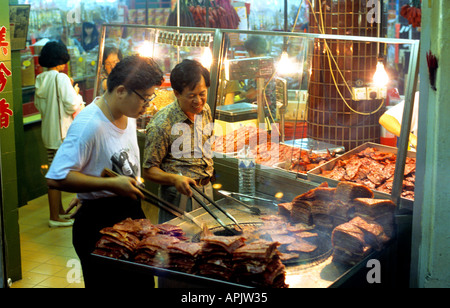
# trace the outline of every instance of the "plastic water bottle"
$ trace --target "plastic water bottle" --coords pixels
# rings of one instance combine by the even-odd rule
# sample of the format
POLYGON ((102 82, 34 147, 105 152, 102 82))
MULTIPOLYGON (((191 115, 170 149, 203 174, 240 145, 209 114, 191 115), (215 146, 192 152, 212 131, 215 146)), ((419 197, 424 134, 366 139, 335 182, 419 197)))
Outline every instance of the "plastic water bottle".
MULTIPOLYGON (((250 195, 254 196, 255 192, 255 159, 250 151, 249 147, 247 145, 240 153, 238 160, 239 187, 239 193, 250 195)), ((243 200, 248 201, 252 199, 245 200, 244 198, 243 200)))

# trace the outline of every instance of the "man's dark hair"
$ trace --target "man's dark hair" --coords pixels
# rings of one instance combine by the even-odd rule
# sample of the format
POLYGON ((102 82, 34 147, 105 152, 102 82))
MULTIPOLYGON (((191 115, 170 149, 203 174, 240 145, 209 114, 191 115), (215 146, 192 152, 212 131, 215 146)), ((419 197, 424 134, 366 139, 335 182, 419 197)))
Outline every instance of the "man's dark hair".
POLYGON ((171 73, 170 77, 171 85, 173 89, 180 93, 187 87, 191 90, 200 82, 202 75, 204 79, 206 86, 209 87, 210 85, 210 74, 208 70, 199 62, 195 60, 191 60, 185 59, 180 63, 175 66, 171 73))
POLYGON ((43 67, 50 68, 55 67, 62 64, 66 64, 70 60, 70 56, 67 49, 66 45, 64 43, 57 41, 48 41, 44 46, 41 51, 39 58, 39 64, 43 67))
POLYGON ((267 43, 265 39, 261 36, 251 36, 245 41, 244 45, 245 49, 249 52, 252 51, 254 54, 259 55, 265 54, 267 51, 267 43))
POLYGON ((107 86, 108 92, 112 92, 118 86, 122 85, 130 92, 134 90, 145 90, 155 86, 160 86, 164 80, 163 73, 156 62, 153 59, 136 55, 126 57, 115 66, 108 77, 107 82, 107 86))

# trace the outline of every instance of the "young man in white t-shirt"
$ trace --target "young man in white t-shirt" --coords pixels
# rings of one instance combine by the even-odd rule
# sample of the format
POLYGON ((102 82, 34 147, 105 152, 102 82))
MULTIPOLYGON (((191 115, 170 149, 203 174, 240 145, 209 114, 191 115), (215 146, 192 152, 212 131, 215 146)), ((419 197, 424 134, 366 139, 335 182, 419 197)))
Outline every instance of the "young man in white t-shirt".
MULTIPOLYGON (((118 63, 109 76, 107 82, 107 91, 103 96, 98 97, 77 116, 71 126, 63 143, 59 149, 46 176, 49 187, 65 191, 76 192, 82 204, 75 216, 73 228, 73 244, 81 262, 86 287, 97 286, 125 279, 135 283, 141 281, 135 276, 129 277, 128 273, 105 269, 97 264, 91 254, 101 236, 100 230, 113 225, 127 218, 145 218, 141 208, 140 199, 144 196, 137 188, 138 183, 136 178, 140 177, 140 158, 136 130, 136 118, 144 113, 146 107, 155 96, 155 88, 163 82, 163 73, 152 59, 130 56, 118 63), (103 168, 109 168, 124 176, 106 178, 101 176, 103 168)), ((153 279, 148 279, 149 286, 153 286, 153 279)))

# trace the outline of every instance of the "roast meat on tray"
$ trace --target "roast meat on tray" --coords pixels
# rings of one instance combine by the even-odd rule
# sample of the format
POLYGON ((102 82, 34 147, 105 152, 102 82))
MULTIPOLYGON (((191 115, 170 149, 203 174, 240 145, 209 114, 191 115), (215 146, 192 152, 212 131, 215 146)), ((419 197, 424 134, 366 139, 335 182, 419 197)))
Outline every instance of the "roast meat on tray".
MULTIPOLYGON (((345 160, 338 160, 332 170, 321 170, 321 175, 337 181, 349 181, 362 184, 372 189, 386 193, 391 195, 396 161, 396 155, 392 153, 388 153, 371 147, 365 149, 345 160)), ((404 172, 403 189, 401 196, 408 199, 414 200, 415 173, 416 159, 407 157, 404 172)))
POLYGON ((261 240, 246 244, 247 237, 241 236, 222 236, 214 235, 206 227, 200 237, 200 242, 194 242, 185 236, 184 232, 180 227, 169 224, 152 225, 149 220, 143 219, 133 220, 129 218, 111 227, 101 229, 102 238, 97 242, 96 248, 93 253, 99 255, 119 259, 132 261, 160 268, 164 268, 230 281, 265 287, 288 287, 285 283, 285 267, 281 261, 280 254, 277 249, 279 243, 261 240))
POLYGON ((317 187, 295 197, 292 201, 278 205, 278 214, 262 216, 260 225, 242 225, 243 231, 242 235, 228 236, 215 235, 205 226, 198 241, 188 238, 180 227, 169 224, 154 225, 147 219, 127 219, 113 226, 101 230, 102 238, 98 241, 94 254, 141 263, 160 268, 165 268, 259 287, 287 287, 285 280, 286 272, 285 263, 306 256, 312 256, 328 244, 332 253, 333 261, 353 265, 374 250, 380 250, 395 234, 394 214, 395 204, 390 200, 374 199, 373 192, 365 185, 348 182, 340 182, 334 189, 325 182, 317 187))
POLYGON ((236 153, 242 150, 246 145, 250 147, 255 158, 256 163, 266 166, 273 167, 280 163, 288 164, 282 168, 291 171, 305 174, 310 170, 317 167, 335 157, 334 153, 314 153, 310 151, 301 150, 300 148, 290 146, 276 142, 272 142, 270 133, 266 130, 260 129, 250 125, 248 126, 243 126, 225 135, 216 137, 212 146, 213 151, 220 153, 236 153))
POLYGON ((394 214, 396 205, 389 199, 374 199, 374 193, 366 186, 361 184, 348 182, 341 182, 334 188, 328 187, 327 181, 317 187, 296 197, 289 203, 278 204, 279 214, 286 217, 291 223, 299 223, 310 226, 314 226, 318 229, 331 233, 331 242, 333 249, 333 261, 353 265, 360 261, 374 250, 380 250, 394 236, 395 230, 394 214))

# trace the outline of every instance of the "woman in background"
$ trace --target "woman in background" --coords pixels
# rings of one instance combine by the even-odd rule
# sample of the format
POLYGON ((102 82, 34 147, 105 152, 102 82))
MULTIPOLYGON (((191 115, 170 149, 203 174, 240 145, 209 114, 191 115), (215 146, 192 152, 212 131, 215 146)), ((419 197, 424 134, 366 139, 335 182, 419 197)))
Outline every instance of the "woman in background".
POLYGON ((101 73, 100 78, 101 86, 100 91, 100 95, 104 93, 106 91, 107 87, 107 79, 112 70, 116 65, 118 63, 122 60, 122 53, 117 47, 109 45, 111 46, 105 46, 104 50, 103 59, 103 64, 101 73))
MULTIPOLYGON (((79 93, 79 88, 76 83, 74 87, 71 80, 66 74, 62 73, 66 68, 66 64, 70 59, 66 46, 62 42, 50 41, 43 48, 39 57, 39 64, 49 69, 36 77, 34 104, 41 114, 42 118, 42 137, 44 145, 47 150, 49 167, 50 166, 57 151, 62 143, 73 120, 73 114, 81 109, 84 105, 83 99, 79 93)), ((65 218, 61 198, 61 192, 53 189, 49 189, 48 194, 50 214, 49 227, 58 227, 71 226, 74 222, 65 218)))
POLYGON ((99 33, 94 23, 88 22, 83 22, 82 29, 82 33, 81 44, 85 52, 88 52, 98 46, 99 42, 99 33))

